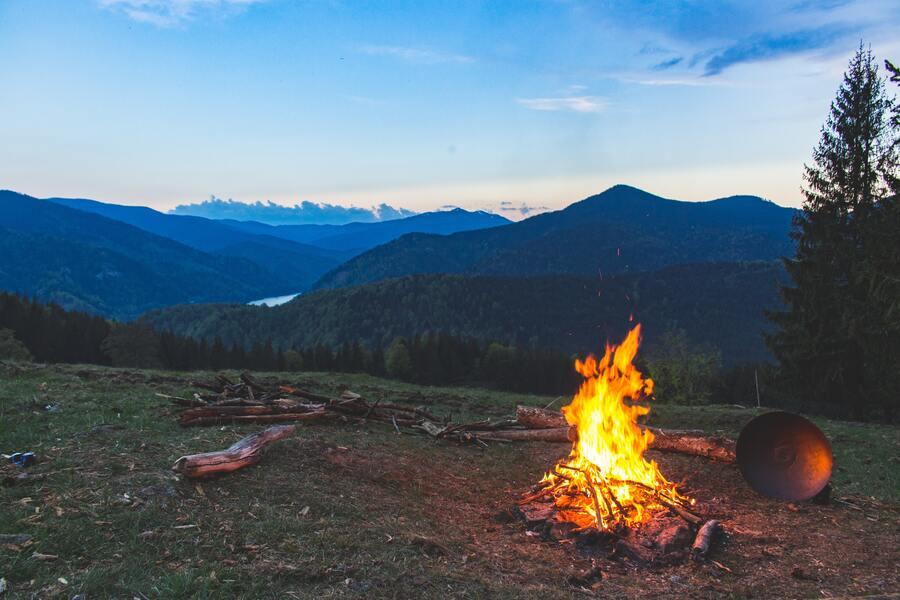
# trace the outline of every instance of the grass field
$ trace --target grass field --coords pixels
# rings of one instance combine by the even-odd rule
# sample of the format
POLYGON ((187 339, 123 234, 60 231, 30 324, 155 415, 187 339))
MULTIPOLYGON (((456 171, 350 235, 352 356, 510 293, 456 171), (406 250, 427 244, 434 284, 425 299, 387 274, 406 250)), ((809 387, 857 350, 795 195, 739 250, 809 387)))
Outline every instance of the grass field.
MULTIPOLYGON (((727 537, 716 558, 727 569, 691 563, 639 572, 627 567, 610 571, 595 590, 576 589, 566 579, 580 559, 570 549, 529 537, 509 512, 514 503, 567 448, 551 444, 464 445, 396 432, 379 424, 343 423, 299 426, 296 435, 273 446, 259 465, 222 478, 197 483, 177 478, 169 468, 180 455, 224 448, 259 426, 179 428, 173 409, 154 393, 188 394, 190 379, 209 379, 210 375, 110 369, 85 366, 0 365, 0 452, 32 450, 40 457, 29 480, 0 488, 0 534, 30 534, 31 542, 0 544, 0 575, 9 587, 4 597, 171 598, 198 597, 295 598, 361 597, 564 598, 590 593, 620 597, 811 597, 900 593, 897 570, 900 490, 900 428, 816 420, 832 440, 837 465, 833 481, 839 501, 825 507, 783 504, 760 498, 744 486, 734 468, 670 454, 655 456, 672 480, 680 480, 725 523, 727 537)), ((315 391, 334 392, 348 388, 366 397, 421 405, 457 420, 508 415, 518 403, 545 405, 555 399, 462 388, 425 388, 359 375, 308 373, 259 376, 294 382, 315 391)), ((697 428, 735 435, 757 410, 718 406, 684 407, 655 406, 651 423, 665 427, 697 428)), ((14 476, 17 470, 4 464, 3 476, 14 476)))

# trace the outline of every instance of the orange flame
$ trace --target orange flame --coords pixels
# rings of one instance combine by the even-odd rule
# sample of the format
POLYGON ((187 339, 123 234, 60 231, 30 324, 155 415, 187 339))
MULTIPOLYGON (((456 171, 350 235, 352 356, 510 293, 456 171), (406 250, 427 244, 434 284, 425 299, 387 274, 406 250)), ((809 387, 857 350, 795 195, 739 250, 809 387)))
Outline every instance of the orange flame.
POLYGON ((553 495, 558 511, 558 519, 572 522, 582 528, 595 527, 601 530, 613 530, 619 527, 637 525, 649 518, 650 511, 668 506, 689 504, 690 500, 678 493, 676 486, 665 479, 655 461, 645 459, 643 455, 654 435, 637 424, 638 418, 649 413, 649 408, 639 402, 652 394, 653 384, 651 379, 643 377, 633 364, 640 342, 640 325, 636 325, 619 347, 607 345, 604 356, 598 360, 592 355, 584 361, 576 360, 575 368, 585 379, 571 403, 562 409, 568 423, 577 429, 578 436, 567 459, 560 462, 541 481, 545 491, 553 495))

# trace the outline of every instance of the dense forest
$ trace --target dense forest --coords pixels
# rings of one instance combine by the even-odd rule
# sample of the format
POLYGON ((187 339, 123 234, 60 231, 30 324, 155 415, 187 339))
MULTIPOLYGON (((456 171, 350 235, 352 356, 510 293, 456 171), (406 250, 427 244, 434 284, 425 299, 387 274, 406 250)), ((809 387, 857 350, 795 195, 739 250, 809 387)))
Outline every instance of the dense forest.
POLYGON ((680 265, 649 273, 624 274, 614 277, 586 276, 545 276, 524 278, 450 275, 421 275, 389 280, 352 288, 322 291, 299 297, 284 305, 270 308, 235 305, 187 305, 158 310, 145 315, 144 321, 159 329, 210 341, 219 336, 227 344, 250 345, 269 338, 279 348, 304 347, 321 344, 334 348, 356 340, 371 348, 385 347, 398 337, 408 337, 438 331, 462 338, 471 337, 519 347, 531 347, 567 353, 597 352, 607 340, 620 339, 631 321, 643 323, 648 346, 651 350, 665 331, 682 328, 692 340, 716 347, 726 364, 764 360, 769 356, 761 336, 768 326, 761 310, 780 306, 776 290, 784 280, 784 269, 777 263, 712 264, 680 265))
MULTIPOLYGON (((435 332, 396 338, 386 347, 369 348, 355 341, 332 348, 324 345, 279 350, 269 341, 258 342, 247 348, 237 344, 227 345, 218 339, 206 342, 155 330, 145 323, 121 323, 0 292, 0 360, 78 363, 188 371, 230 369, 269 371, 323 371, 373 374, 426 385, 473 385, 526 393, 571 395, 581 381, 573 367, 575 356, 531 346, 516 346, 435 332)), ((700 404, 707 402, 756 403, 754 378, 758 370, 768 382, 772 366, 749 364, 723 369, 716 349, 692 342, 680 329, 667 332, 658 351, 644 354, 638 364, 657 378, 657 401, 700 404)), ((775 391, 766 389, 767 402, 785 402, 775 391)))
POLYGON ((422 384, 480 384, 514 391, 544 393, 567 393, 574 389, 575 381, 571 357, 559 353, 512 347, 437 333, 398 338, 387 348, 368 349, 357 341, 334 348, 322 345, 305 348, 276 349, 270 340, 262 340, 246 347, 240 344, 225 345, 219 338, 208 342, 155 330, 146 323, 119 323, 78 311, 69 311, 52 304, 44 304, 12 294, 0 293, 0 360, 34 360, 51 363, 85 363, 128 367, 191 370, 246 369, 269 371, 321 371, 356 372, 390 376, 422 384))

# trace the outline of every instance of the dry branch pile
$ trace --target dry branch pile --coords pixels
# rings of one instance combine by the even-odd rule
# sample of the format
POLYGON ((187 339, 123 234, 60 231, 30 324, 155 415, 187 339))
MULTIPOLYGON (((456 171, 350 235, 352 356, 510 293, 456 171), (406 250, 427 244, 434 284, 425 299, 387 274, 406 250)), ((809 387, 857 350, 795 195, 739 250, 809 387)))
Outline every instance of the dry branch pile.
MULTIPOLYGON (((335 398, 315 393, 291 385, 265 386, 246 372, 235 382, 221 374, 211 383, 192 383, 200 390, 188 398, 157 394, 161 397, 186 408, 178 414, 181 426, 202 426, 235 423, 258 423, 262 424, 336 419, 347 420, 369 420, 391 424, 398 432, 402 429, 427 433, 433 437, 478 443, 493 442, 532 441, 572 443, 577 435, 560 412, 525 406, 517 407, 515 418, 496 421, 487 420, 465 423, 451 423, 449 419, 437 417, 421 407, 413 407, 377 401, 369 402, 358 394, 348 391, 335 398)), ((655 434, 650 449, 675 452, 734 463, 734 440, 706 435, 694 430, 667 430, 648 428, 655 434)))

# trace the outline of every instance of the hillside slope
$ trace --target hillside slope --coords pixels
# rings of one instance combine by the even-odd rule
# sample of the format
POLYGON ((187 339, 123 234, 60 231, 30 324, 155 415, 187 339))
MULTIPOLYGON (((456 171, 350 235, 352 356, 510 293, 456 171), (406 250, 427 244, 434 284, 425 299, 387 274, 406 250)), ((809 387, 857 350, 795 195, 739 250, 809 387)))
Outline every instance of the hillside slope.
POLYGON ((151 308, 178 303, 221 301, 243 301, 283 292, 283 281, 249 261, 239 258, 212 255, 108 218, 8 191, 0 191, 0 289, 22 292, 66 307, 122 318, 131 318, 151 308))
POLYGON ((427 233, 441 235, 446 235, 458 232, 482 229, 509 224, 509 220, 501 216, 481 211, 468 211, 458 208, 453 210, 430 212, 395 220, 375 222, 359 222, 342 225, 284 225, 274 226, 256 222, 224 221, 229 225, 244 231, 278 237, 333 250, 350 252, 356 254, 393 240, 408 233, 427 233))
POLYGON ((680 263, 774 260, 791 252, 791 242, 788 236, 794 211, 754 197, 739 196, 707 202, 683 202, 668 200, 621 184, 559 211, 544 214, 504 226, 443 236, 411 234, 371 250, 343 264, 323 277, 313 289, 327 289, 361 284, 388 278, 423 273, 459 273, 525 276, 547 274, 610 274, 653 270, 680 263))
POLYGON ((303 291, 325 273, 334 268, 352 255, 346 252, 331 250, 270 235, 252 233, 226 223, 201 217, 167 214, 145 207, 110 204, 86 199, 50 198, 49 202, 101 215, 139 228, 148 232, 174 240, 205 252, 243 258, 255 263, 283 282, 279 293, 290 293, 303 291))
POLYGON ((520 277, 440 275, 417 275, 343 289, 315 292, 278 307, 216 306, 180 306, 152 312, 143 317, 159 328, 209 340, 217 336, 227 343, 247 343, 270 338, 283 347, 308 347, 319 344, 333 346, 358 339, 371 347, 386 346, 397 336, 437 331, 476 338, 537 345, 569 352, 601 351, 604 341, 621 337, 632 316, 644 324, 649 346, 668 328, 683 328, 693 340, 718 346, 727 362, 765 359, 769 356, 760 335, 767 326, 761 311, 778 305, 777 287, 785 275, 778 263, 676 265, 656 272, 627 274, 606 278, 567 275, 520 277))

